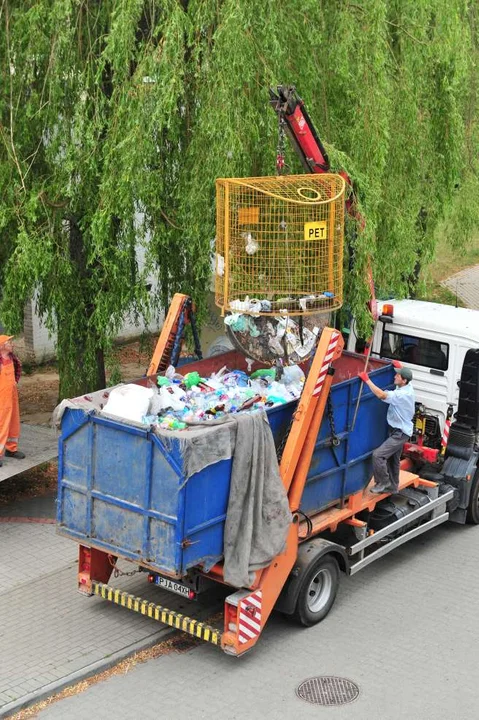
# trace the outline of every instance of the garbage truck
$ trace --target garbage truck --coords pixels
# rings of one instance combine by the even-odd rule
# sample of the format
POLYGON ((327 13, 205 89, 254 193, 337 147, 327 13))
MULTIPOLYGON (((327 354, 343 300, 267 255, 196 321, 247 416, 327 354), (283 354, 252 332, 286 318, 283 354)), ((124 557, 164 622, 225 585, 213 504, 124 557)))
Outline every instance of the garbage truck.
MULTIPOLYGON (((379 402, 357 377, 364 368, 364 355, 346 351, 340 331, 326 326, 321 333, 313 359, 304 365, 305 379, 300 398, 265 408, 265 414, 275 446, 280 488, 289 509, 281 549, 249 573, 248 579, 239 586, 229 583, 223 543, 228 514, 232 478, 238 455, 235 451, 235 423, 209 424, 174 431, 127 421, 105 412, 111 388, 61 404, 60 422, 57 531, 78 543, 78 590, 86 596, 95 595, 220 647, 226 654, 238 657, 255 647, 273 609, 291 617, 305 627, 323 621, 333 606, 342 573, 350 576, 417 536, 453 518, 458 508, 464 508, 468 521, 478 523, 477 423, 479 417, 478 364, 467 364, 469 375, 463 377, 459 391, 458 433, 451 431, 442 466, 424 477, 421 448, 402 460, 398 494, 382 495, 371 493, 371 453, 387 437, 386 404, 379 402), (145 579, 191 601, 209 584, 220 584, 226 591, 222 622, 212 624, 135 595, 108 584, 120 558, 145 572, 145 579)), ((174 297, 146 375, 132 384, 145 388, 163 376, 191 309, 191 300, 182 294, 174 297)), ((177 368, 178 374, 195 371, 203 378, 225 367, 253 373, 262 363, 248 367, 245 356, 235 350, 177 368)), ((381 389, 393 389, 394 371, 391 361, 371 356, 367 367, 372 379, 381 389)), ((275 516, 268 517, 272 533, 275 529, 275 516)))

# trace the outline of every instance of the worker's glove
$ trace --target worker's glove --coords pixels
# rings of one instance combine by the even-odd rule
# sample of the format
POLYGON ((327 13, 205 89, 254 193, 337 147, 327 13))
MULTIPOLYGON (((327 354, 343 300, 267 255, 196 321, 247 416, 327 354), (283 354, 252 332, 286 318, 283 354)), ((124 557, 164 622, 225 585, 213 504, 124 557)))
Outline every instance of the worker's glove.
POLYGON ((400 369, 403 367, 402 363, 398 360, 394 360, 393 359, 392 364, 395 369, 400 369))
POLYGON ((369 380, 368 374, 365 372, 361 372, 358 376, 363 382, 367 383, 369 380))

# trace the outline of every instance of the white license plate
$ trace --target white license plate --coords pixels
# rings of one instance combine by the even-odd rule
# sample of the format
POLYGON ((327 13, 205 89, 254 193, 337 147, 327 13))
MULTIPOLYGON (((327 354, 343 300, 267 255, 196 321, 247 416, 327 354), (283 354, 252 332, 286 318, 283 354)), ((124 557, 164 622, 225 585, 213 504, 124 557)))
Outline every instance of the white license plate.
POLYGON ((168 590, 180 595, 188 598, 190 595, 191 589, 188 587, 182 584, 160 576, 156 576, 155 580, 155 584, 156 584, 164 589, 168 590))

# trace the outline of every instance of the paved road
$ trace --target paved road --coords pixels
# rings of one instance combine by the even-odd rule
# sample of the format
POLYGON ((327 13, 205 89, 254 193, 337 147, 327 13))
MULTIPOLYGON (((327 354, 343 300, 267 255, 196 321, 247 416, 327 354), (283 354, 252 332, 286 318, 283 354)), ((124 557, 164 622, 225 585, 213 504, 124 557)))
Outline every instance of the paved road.
MULTIPOLYGON (((1 551, 0 576, 0 718, 74 681, 108 667, 137 650, 158 642, 171 632, 167 627, 95 597, 87 598, 76 592, 77 546, 75 542, 57 535, 53 521, 56 499, 52 496, 47 498, 17 502, 11 511, 16 521, 9 522, 5 507, 0 514, 1 551), (30 518, 35 514, 38 522, 22 522, 22 517, 30 518)), ((184 613, 183 599, 149 585, 143 573, 111 579, 111 584, 184 613)), ((195 608, 198 618, 205 619, 216 606, 210 601, 195 608)), ((124 563, 119 567, 126 572, 133 570, 131 564, 124 563)))
MULTIPOLYGON (((56 702, 39 713, 40 720, 82 720, 89 716, 118 720, 135 718, 175 720, 190 717, 212 720, 299 718, 303 720, 334 717, 343 720, 472 720, 478 717, 479 692, 476 671, 479 664, 479 645, 476 632, 479 607, 479 528, 447 524, 407 544, 352 578, 344 579, 335 607, 324 623, 309 629, 298 628, 280 617, 272 618, 256 650, 240 660, 229 658, 212 646, 202 645, 185 653, 173 653, 136 666, 129 673, 112 677, 73 697, 56 702), (354 703, 333 709, 311 705, 296 697, 295 689, 304 679, 321 675, 348 677, 360 686, 360 696, 354 703)), ((111 607, 102 617, 117 613, 111 607)))
POLYGON ((457 295, 464 303, 466 307, 479 310, 479 265, 463 270, 455 274, 444 280, 441 284, 457 295))

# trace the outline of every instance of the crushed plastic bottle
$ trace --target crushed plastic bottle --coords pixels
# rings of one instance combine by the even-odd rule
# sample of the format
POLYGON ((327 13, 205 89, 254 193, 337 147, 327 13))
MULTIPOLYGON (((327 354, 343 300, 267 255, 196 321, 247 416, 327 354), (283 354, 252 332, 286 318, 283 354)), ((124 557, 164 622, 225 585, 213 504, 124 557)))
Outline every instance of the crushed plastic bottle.
POLYGON ((274 368, 270 368, 266 369, 259 369, 250 374, 251 379, 261 378, 265 378, 266 377, 274 379, 276 374, 276 372, 274 368))
POLYGON ((247 387, 249 383, 249 376, 244 372, 240 370, 234 370, 234 371, 227 373, 223 376, 223 384, 228 387, 247 387))
POLYGON ((283 370, 283 374, 280 382, 286 385, 294 384, 299 383, 300 385, 304 384, 305 380, 305 375, 302 369, 297 365, 292 365, 288 366, 285 366, 283 370))
POLYGON ((164 416, 158 426, 163 429, 176 430, 183 430, 187 428, 187 424, 177 419, 175 416, 169 414, 164 416))

